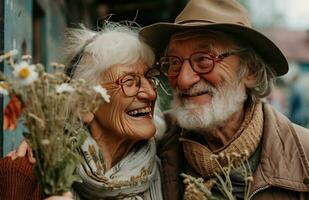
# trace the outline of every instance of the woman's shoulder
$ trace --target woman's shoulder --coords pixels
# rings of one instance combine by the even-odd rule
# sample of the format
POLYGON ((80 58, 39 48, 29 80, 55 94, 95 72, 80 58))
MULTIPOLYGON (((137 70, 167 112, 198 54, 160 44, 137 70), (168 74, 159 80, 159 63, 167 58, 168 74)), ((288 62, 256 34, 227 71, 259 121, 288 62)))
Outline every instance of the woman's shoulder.
POLYGON ((5 157, 0 159, 0 199, 12 199, 10 200, 25 199, 39 200, 41 199, 39 187, 39 184, 34 174, 33 168, 33 164, 29 162, 27 157, 20 157, 14 160, 9 157, 5 157))
POLYGON ((0 178, 2 178, 6 176, 28 176, 26 177, 35 179, 35 176, 33 170, 33 164, 30 163, 27 157, 19 157, 14 160, 13 160, 9 157, 5 157, 0 159, 0 178))

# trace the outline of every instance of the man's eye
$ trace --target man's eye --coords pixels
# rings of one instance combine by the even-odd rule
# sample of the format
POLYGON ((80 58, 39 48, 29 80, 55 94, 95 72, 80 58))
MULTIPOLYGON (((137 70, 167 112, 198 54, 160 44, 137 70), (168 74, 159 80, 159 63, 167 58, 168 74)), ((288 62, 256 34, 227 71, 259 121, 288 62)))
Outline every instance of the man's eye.
POLYGON ((171 59, 170 62, 171 65, 177 65, 181 64, 180 60, 178 59, 171 59))
POLYGON ((197 57, 193 60, 197 62, 202 62, 206 60, 209 60, 209 58, 205 56, 202 55, 197 57))

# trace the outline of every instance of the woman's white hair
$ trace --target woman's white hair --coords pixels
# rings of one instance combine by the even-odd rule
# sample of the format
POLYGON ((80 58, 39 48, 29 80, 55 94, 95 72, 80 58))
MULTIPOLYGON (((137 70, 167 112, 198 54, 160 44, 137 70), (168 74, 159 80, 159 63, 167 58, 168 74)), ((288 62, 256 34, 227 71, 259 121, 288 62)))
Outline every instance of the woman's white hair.
POLYGON ((138 28, 114 22, 107 22, 101 30, 97 31, 93 31, 81 26, 81 28, 69 29, 66 35, 65 51, 66 53, 66 61, 67 67, 72 68, 73 78, 83 79, 91 85, 99 84, 102 80, 102 73, 109 68, 116 65, 131 65, 135 63, 139 60, 141 60, 150 66, 154 63, 154 54, 150 47, 144 42, 142 40, 138 34, 138 28))
MULTIPOLYGON (((81 28, 68 29, 65 40, 65 54, 66 54, 64 62, 69 70, 66 70, 73 79, 84 79, 90 85, 96 85, 101 83, 102 79, 102 73, 109 68, 118 65, 131 65, 140 60, 151 66, 154 62, 155 56, 150 46, 147 45, 138 34, 138 28, 129 25, 112 22, 107 22, 101 30, 97 31, 93 31, 81 25, 81 28)), ((161 112, 159 107, 157 104, 155 111, 154 122, 157 128, 156 135, 161 136, 165 130, 166 126, 161 112)))

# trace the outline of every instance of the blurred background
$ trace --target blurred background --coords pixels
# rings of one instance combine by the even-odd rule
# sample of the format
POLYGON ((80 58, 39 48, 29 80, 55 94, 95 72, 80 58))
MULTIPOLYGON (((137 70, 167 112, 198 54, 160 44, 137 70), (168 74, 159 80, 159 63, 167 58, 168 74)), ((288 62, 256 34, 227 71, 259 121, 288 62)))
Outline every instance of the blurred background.
MULTIPOLYGON (((50 62, 61 62, 63 37, 65 27, 76 27, 80 22, 93 29, 101 26, 105 19, 116 21, 133 20, 142 26, 161 21, 173 22, 178 13, 184 8, 188 0, 0 0, 0 48, 1 53, 14 49, 18 50, 21 54, 32 54, 34 63, 40 62, 48 68, 50 62)), ((277 79, 275 87, 271 95, 266 99, 278 110, 296 123, 309 128, 309 0, 239 0, 249 11, 254 28, 258 30, 274 41, 284 53, 290 63, 290 70, 288 74, 277 79)), ((3 131, 0 127, 0 157, 5 155, 20 143, 25 128, 19 124, 17 130, 13 132, 3 131)), ((161 106, 163 110, 168 109, 170 99, 161 94, 161 106)), ((1 114, 9 99, 0 97, 1 114)), ((0 62, 0 69, 7 74, 6 67, 0 62)), ((2 114, 0 120, 2 124, 2 114)))

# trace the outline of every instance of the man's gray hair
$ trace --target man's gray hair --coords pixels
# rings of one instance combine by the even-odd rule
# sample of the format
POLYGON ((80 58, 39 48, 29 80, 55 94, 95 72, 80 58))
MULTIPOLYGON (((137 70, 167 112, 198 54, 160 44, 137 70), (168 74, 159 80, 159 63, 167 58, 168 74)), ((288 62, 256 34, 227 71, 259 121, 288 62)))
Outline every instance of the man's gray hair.
POLYGON ((252 49, 248 49, 243 55, 240 55, 241 59, 241 65, 239 73, 240 78, 247 74, 253 74, 255 78, 255 83, 248 88, 247 89, 247 93, 248 97, 251 101, 255 102, 264 97, 265 97, 270 94, 274 81, 275 75, 276 77, 275 73, 263 59, 252 49))
POLYGON ((142 41, 138 34, 138 29, 139 28, 112 22, 107 22, 101 30, 97 31, 93 31, 81 26, 81 28, 68 29, 65 42, 65 52, 66 56, 65 63, 71 70, 73 78, 82 78, 92 85, 98 85, 102 80, 102 73, 107 69, 116 65, 131 65, 140 60, 144 61, 149 66, 153 64, 155 59, 154 54, 150 47, 146 43, 142 41))

